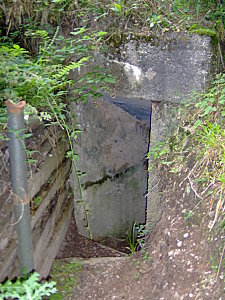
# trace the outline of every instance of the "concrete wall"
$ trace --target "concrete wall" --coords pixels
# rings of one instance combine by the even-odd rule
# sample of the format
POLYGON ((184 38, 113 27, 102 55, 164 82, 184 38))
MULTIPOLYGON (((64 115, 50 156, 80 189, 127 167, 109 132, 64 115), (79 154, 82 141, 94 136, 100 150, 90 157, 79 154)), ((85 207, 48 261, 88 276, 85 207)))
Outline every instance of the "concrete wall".
MULTIPOLYGON (((34 151, 31 158, 35 160, 28 169, 29 183, 29 192, 32 200, 31 205, 31 217, 34 252, 35 268, 43 277, 47 276, 49 272, 60 245, 65 236, 69 224, 71 219, 73 208, 73 202, 70 193, 70 188, 68 178, 70 172, 71 164, 69 160, 65 159, 65 154, 68 149, 68 146, 64 134, 58 127, 52 126, 44 128, 44 126, 39 124, 28 128, 34 135, 26 141, 27 149, 34 151)), ((16 244, 17 244, 16 233, 14 223, 12 199, 9 169, 9 155, 7 142, 1 142, 0 147, 0 281, 3 281, 7 276, 11 278, 20 273, 18 263, 16 244)))
MULTIPOLYGON (((81 159, 77 161, 77 166, 79 171, 84 174, 81 179, 83 197, 84 197, 89 215, 90 228, 93 236, 96 240, 108 236, 119 236, 124 235, 127 230, 135 220, 138 224, 145 221, 145 211, 146 173, 144 166, 149 134, 149 122, 145 121, 141 122, 116 106, 101 99, 97 101, 90 99, 85 103, 81 103, 73 108, 79 116, 78 120, 82 127, 83 131, 75 143, 75 151, 81 159)), ((75 219, 80 233, 88 237, 86 223, 85 212, 79 196, 77 185, 74 185, 75 203, 75 219)), ((76 177, 75 173, 71 182, 75 182, 76 177)))
POLYGON ((121 43, 119 48, 113 51, 113 48, 106 58, 104 57, 99 58, 99 63, 103 63, 106 66, 110 67, 111 73, 119 79, 113 91, 115 97, 122 96, 128 98, 144 99, 159 102, 163 101, 172 102, 179 102, 186 99, 189 94, 193 91, 201 91, 208 81, 211 72, 215 67, 213 61, 215 61, 215 49, 213 49, 210 37, 180 33, 168 33, 153 39, 147 43, 145 42, 133 40, 121 43))
MULTIPOLYGON (((86 175, 82 178, 82 190, 89 211, 90 227, 95 238, 103 238, 107 235, 121 235, 132 226, 133 220, 137 223, 144 223, 146 202, 145 194, 147 194, 147 225, 154 225, 159 219, 161 214, 160 205, 160 196, 157 190, 158 174, 152 170, 147 180, 147 172, 144 168, 145 155, 148 150, 151 106, 153 102, 150 143, 152 147, 166 136, 172 124, 176 123, 176 116, 171 114, 181 101, 187 100, 193 91, 201 91, 208 81, 214 68, 215 50, 212 46, 210 37, 178 33, 170 33, 153 39, 147 43, 140 40, 128 40, 123 42, 115 48, 113 41, 109 46, 109 52, 106 56, 97 54, 93 63, 108 68, 109 71, 117 80, 110 94, 105 94, 101 100, 89 99, 86 104, 80 104, 71 108, 77 116, 81 127, 84 131, 76 143, 75 152, 79 154, 78 169, 86 175), (148 194, 147 191, 147 181, 148 179, 148 194)), ((75 218, 81 234, 88 236, 85 217, 82 206, 79 200, 79 195, 75 195, 75 218)))

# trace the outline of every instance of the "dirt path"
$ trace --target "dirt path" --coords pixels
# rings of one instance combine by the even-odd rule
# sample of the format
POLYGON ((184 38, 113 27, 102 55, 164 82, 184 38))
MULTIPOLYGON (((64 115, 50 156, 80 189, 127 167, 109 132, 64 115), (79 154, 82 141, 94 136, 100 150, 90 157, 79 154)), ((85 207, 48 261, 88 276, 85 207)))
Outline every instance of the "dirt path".
POLYGON ((215 257, 215 250, 219 240, 224 238, 217 235, 210 234, 208 228, 209 218, 200 204, 196 208, 192 216, 186 219, 188 209, 195 206, 198 202, 193 194, 184 195, 183 191, 175 186, 168 186, 165 192, 162 200, 163 206, 163 215, 146 244, 146 253, 139 252, 132 256, 128 257, 98 258, 81 260, 82 268, 77 277, 77 284, 72 291, 72 295, 67 298, 83 300, 90 299, 94 300, 100 299, 109 300, 114 299, 139 300, 158 300, 207 299, 214 300, 225 299, 224 288, 224 281, 221 268, 217 274, 216 266, 212 264, 215 257))

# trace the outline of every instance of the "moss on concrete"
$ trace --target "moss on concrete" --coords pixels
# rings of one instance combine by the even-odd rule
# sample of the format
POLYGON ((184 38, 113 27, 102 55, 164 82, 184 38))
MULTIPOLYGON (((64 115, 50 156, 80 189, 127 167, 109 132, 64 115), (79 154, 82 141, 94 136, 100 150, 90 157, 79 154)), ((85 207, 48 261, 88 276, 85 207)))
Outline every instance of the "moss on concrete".
POLYGON ((108 43, 112 45, 116 48, 118 48, 123 44, 132 40, 139 42, 145 42, 147 43, 155 41, 155 40, 157 37, 156 35, 152 34, 151 35, 139 33, 131 32, 133 33, 125 32, 120 32, 115 30, 113 34, 110 34, 108 38, 107 39, 108 43))
POLYGON ((217 44, 219 40, 217 33, 213 30, 212 29, 199 27, 193 25, 189 30, 190 33, 193 34, 197 34, 202 36, 205 35, 211 37, 213 42, 217 44))

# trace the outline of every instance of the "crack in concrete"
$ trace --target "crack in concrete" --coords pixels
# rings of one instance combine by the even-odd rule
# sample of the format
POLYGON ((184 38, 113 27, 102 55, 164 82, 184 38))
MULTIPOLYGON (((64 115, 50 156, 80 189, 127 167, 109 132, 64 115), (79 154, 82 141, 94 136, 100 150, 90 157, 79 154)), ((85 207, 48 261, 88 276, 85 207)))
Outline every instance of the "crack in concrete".
POLYGON ((85 190, 90 187, 94 185, 100 185, 102 184, 109 179, 112 181, 115 179, 116 179, 128 172, 129 172, 135 169, 135 166, 130 166, 132 167, 127 168, 127 163, 126 165, 125 163, 126 167, 125 169, 123 165, 118 171, 120 171, 114 174, 115 175, 104 174, 104 176, 100 179, 96 181, 87 181, 86 183, 82 184, 83 189, 85 190))

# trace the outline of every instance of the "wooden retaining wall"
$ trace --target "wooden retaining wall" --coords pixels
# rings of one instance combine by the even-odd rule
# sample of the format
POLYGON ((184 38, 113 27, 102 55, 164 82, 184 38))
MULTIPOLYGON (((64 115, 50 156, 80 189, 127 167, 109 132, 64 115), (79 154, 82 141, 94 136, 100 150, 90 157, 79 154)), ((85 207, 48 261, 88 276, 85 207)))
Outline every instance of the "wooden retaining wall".
MULTIPOLYGON (((65 158, 66 151, 69 149, 64 132, 58 127, 54 126, 44 127, 43 124, 37 123, 27 129, 33 134, 26 142, 26 146, 28 151, 33 151, 31 155, 32 160, 28 165, 29 191, 31 198, 31 218, 34 252, 35 268, 43 278, 48 275, 55 257, 67 231, 71 218, 73 210, 73 201, 69 183, 69 177, 71 166, 70 160, 65 158)), ((17 240, 14 222, 16 222, 13 215, 13 210, 9 166, 9 154, 7 141, 1 141, 0 144, 0 282, 5 280, 7 277, 12 278, 20 274, 16 245, 17 240)))

